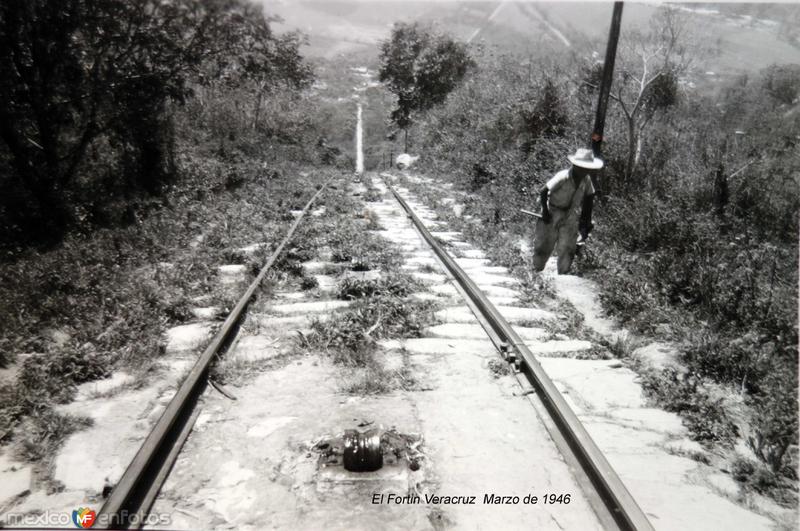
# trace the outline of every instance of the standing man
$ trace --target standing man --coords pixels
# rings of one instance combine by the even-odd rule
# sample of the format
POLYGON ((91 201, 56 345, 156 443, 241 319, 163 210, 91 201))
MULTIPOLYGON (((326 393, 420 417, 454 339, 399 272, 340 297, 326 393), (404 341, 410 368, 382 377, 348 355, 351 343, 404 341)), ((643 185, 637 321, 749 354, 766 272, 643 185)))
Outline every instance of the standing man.
POLYGON ((560 275, 568 272, 574 257, 579 233, 581 243, 586 240, 593 226, 591 219, 595 191, 591 178, 591 173, 603 167, 603 160, 595 158, 591 149, 578 149, 575 154, 567 157, 572 164, 571 168, 560 171, 548 181, 540 193, 542 208, 542 218, 536 223, 534 242, 534 266, 537 271, 542 271, 554 248, 558 256, 557 269, 560 275))

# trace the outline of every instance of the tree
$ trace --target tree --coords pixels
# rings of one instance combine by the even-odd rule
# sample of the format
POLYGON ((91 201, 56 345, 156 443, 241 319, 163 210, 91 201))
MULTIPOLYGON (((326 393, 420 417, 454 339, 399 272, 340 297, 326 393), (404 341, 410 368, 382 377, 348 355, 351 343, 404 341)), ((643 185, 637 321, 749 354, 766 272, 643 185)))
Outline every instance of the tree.
POLYGON ((75 195, 94 195, 93 202, 102 200, 91 179, 113 180, 124 193, 137 189, 156 194, 173 172, 171 149, 172 133, 169 105, 184 103, 202 77, 202 68, 215 60, 220 68, 213 75, 233 72, 262 82, 262 90, 270 80, 282 79, 301 87, 311 75, 298 53, 300 41, 296 35, 275 37, 262 13, 243 0, 8 0, 0 4, 0 162, 13 170, 0 177, 0 189, 23 199, 17 204, 4 204, 12 226, 26 225, 28 231, 37 229, 42 237, 59 237, 75 218, 75 195), (87 168, 87 152, 100 152, 98 167, 87 168))
POLYGON ((397 97, 397 107, 391 112, 391 119, 397 126, 405 131, 405 151, 408 151, 408 128, 412 123, 412 117, 414 113, 424 112, 445 101, 448 95, 460 82, 474 64, 469 55, 466 45, 455 41, 448 35, 436 33, 415 23, 396 23, 393 29, 390 39, 381 44, 379 77, 397 97))
POLYGON ((228 88, 245 88, 254 99, 252 118, 252 128, 258 128, 261 109, 265 96, 280 86, 284 86, 297 92, 310 86, 314 79, 313 70, 300 54, 299 49, 306 39, 298 32, 290 32, 280 35, 274 33, 270 24, 281 20, 276 17, 265 17, 259 5, 245 3, 228 12, 232 22, 222 27, 221 39, 225 44, 225 53, 215 54, 204 69, 206 85, 217 82, 228 88))

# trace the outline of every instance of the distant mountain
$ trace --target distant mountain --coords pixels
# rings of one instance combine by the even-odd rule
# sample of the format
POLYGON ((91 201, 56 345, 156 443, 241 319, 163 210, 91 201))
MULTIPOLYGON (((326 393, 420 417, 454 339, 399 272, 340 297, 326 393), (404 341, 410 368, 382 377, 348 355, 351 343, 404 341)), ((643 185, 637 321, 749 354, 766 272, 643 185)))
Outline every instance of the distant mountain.
MULTIPOLYGON (((366 58, 377 58, 379 42, 388 37, 393 22, 415 20, 434 23, 459 38, 527 55, 545 55, 556 49, 571 49, 579 53, 587 53, 594 49, 602 51, 608 29, 612 4, 601 2, 508 2, 358 1, 324 1, 264 0, 267 13, 280 16, 285 22, 275 25, 279 30, 298 29, 309 35, 309 44, 304 50, 308 56, 324 58, 353 54, 366 58)), ((760 69, 772 63, 800 63, 800 44, 795 33, 800 32, 800 6, 792 4, 671 4, 683 10, 697 25, 705 43, 719 50, 703 60, 698 66, 704 71, 713 71, 715 75, 760 69)), ((654 3, 625 3, 622 32, 644 27, 660 4, 654 3)))

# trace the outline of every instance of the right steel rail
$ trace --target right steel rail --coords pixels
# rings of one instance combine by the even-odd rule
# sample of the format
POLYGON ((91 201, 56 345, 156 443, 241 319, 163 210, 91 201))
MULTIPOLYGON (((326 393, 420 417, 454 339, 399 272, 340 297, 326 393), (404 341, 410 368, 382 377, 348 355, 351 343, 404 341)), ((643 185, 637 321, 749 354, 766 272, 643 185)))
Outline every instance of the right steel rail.
POLYGON ((621 530, 653 531, 653 526, 610 465, 603 454, 569 406, 533 354, 514 330, 482 292, 448 253, 442 248, 403 198, 387 181, 388 188, 404 209, 422 236, 478 308, 497 335, 518 353, 520 368, 537 392, 547 410, 616 523, 621 530))

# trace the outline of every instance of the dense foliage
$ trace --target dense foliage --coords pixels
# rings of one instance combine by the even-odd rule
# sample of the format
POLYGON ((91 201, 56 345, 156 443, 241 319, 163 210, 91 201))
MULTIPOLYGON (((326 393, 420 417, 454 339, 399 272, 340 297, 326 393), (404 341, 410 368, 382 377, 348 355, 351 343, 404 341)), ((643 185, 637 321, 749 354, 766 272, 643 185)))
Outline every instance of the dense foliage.
POLYGON ((296 35, 275 36, 261 11, 245 1, 75 0, 11 0, 0 5, 0 129, 0 236, 4 241, 26 239, 60 239, 65 230, 78 223, 105 222, 116 216, 113 209, 104 208, 112 201, 140 193, 156 195, 176 176, 174 117, 175 107, 186 103, 198 85, 253 83, 258 100, 268 88, 282 83, 300 89, 311 81, 311 72, 298 53, 300 38, 296 35))
MULTIPOLYGON (((797 155, 800 124, 795 65, 772 65, 756 76, 743 76, 720 84, 716 90, 694 90, 676 74, 671 62, 660 63, 665 68, 657 78, 635 69, 637 62, 622 60, 631 67, 619 76, 651 84, 631 96, 638 110, 633 116, 623 87, 616 88, 607 123, 605 200, 596 210, 599 226, 587 256, 578 262, 579 272, 592 275, 603 285, 603 304, 618 317, 643 333, 680 342, 688 373, 672 379, 694 378, 726 385, 742 396, 750 414, 741 434, 755 453, 777 473, 796 476, 789 449, 797 444, 797 330, 798 212, 800 208, 800 160, 797 155), (632 115, 636 134, 647 131, 646 137, 629 135, 632 115)), ((597 66, 575 57, 521 60, 487 51, 477 57, 478 67, 448 98, 442 107, 431 110, 419 125, 422 162, 428 170, 453 178, 476 199, 470 207, 479 215, 488 238, 500 230, 528 235, 520 208, 530 208, 536 201, 534 191, 555 172, 567 166, 565 155, 585 143, 594 101, 586 82, 597 75, 597 66)), ((677 390, 654 385, 664 397, 684 395, 698 383, 676 382, 677 390)), ((707 404, 690 409, 700 421, 707 404)), ((718 438, 699 431, 697 436, 705 440, 718 438)))

